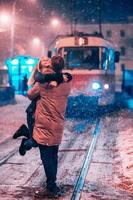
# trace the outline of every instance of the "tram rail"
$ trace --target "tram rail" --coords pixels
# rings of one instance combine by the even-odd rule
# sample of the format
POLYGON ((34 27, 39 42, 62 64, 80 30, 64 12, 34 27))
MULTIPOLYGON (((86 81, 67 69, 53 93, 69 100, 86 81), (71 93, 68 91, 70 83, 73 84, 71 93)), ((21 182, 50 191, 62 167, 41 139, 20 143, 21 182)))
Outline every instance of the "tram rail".
POLYGON ((96 127, 94 131, 92 140, 90 145, 87 151, 86 156, 81 169, 77 180, 75 184, 73 192, 71 198, 71 200, 79 200, 81 195, 82 190, 84 185, 85 179, 89 169, 89 167, 91 163, 92 158, 94 150, 95 149, 97 140, 100 133, 100 119, 98 119, 96 125, 96 127))
MULTIPOLYGON (((97 119, 97 122, 94 123, 93 128, 86 132, 79 135, 79 134, 74 133, 70 133, 69 139, 64 139, 64 143, 60 149, 59 150, 59 171, 63 170, 65 171, 64 167, 66 165, 68 157, 72 158, 72 159, 77 155, 78 157, 81 153, 82 155, 81 162, 84 160, 83 166, 80 162, 80 166, 76 166, 76 159, 72 161, 77 170, 77 172, 72 169, 68 169, 71 171, 72 170, 73 175, 73 179, 72 183, 69 188, 71 191, 69 192, 73 195, 71 195, 71 200, 77 200, 80 198, 80 194, 82 191, 83 186, 85 177, 88 170, 89 165, 90 165, 93 152, 96 145, 96 142, 99 134, 100 128, 100 119, 97 119), (76 180, 76 176, 78 170, 79 174, 78 180, 77 180, 76 180), (74 187, 73 187, 75 180, 76 182, 74 187), (84 140, 87 138, 88 142, 84 140), (68 154, 65 153, 68 152, 68 154)), ((23 165, 22 160, 19 160, 17 155, 18 151, 18 147, 20 142, 20 138, 19 140, 13 140, 9 137, 5 142, 1 143, 2 147, 1 148, 8 146, 9 149, 7 149, 5 154, 1 154, 4 155, 0 157, 0 166, 7 164, 14 165, 12 164, 23 165), (12 158, 15 158, 14 162, 11 162, 12 158)), ((39 176, 41 169, 40 163, 39 162, 37 166, 35 170, 35 167, 34 170, 22 186, 20 184, 19 190, 16 188, 18 195, 24 195, 23 193, 24 187, 26 191, 28 187, 30 189, 29 190, 33 191, 32 186, 34 187, 34 182, 33 178, 32 177, 37 180, 36 184, 35 188, 38 184, 38 187, 42 182, 43 181, 44 183, 44 177, 39 177, 39 176)), ((24 164, 26 162, 25 158, 24 156, 23 160, 24 164)), ((29 192, 29 196, 32 196, 32 191, 31 194, 29 192)), ((64 200, 65 196, 61 198, 64 200)), ((59 176, 61 177, 61 173, 59 176)), ((67 186, 67 181, 66 184, 67 186)), ((69 177, 69 173, 68 174, 69 177)))

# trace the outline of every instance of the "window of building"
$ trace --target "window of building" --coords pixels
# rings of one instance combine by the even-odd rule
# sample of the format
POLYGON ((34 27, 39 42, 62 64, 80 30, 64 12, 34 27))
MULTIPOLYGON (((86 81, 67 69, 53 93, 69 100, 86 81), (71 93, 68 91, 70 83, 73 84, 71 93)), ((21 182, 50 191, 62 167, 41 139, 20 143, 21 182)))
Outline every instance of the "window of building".
POLYGON ((123 30, 120 31, 120 36, 123 37, 125 37, 125 31, 123 30))
POLYGON ((112 31, 110 30, 109 29, 106 33, 107 37, 112 37, 112 31))
POLYGON ((94 35, 98 35, 99 33, 96 31, 93 32, 94 35))
POLYGON ((125 68, 125 64, 123 62, 121 65, 121 70, 123 71, 125 68))
POLYGON ((126 52, 126 51, 125 47, 121 47, 120 50, 120 52, 121 56, 125 56, 126 52))

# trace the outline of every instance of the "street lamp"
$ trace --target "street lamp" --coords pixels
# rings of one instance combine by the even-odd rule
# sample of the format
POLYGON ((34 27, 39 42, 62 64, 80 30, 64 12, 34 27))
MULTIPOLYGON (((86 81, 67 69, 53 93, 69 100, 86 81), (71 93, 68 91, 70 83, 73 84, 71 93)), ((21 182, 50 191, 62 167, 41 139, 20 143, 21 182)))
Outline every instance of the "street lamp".
POLYGON ((12 19, 13 17, 12 21, 11 32, 11 57, 15 56, 14 55, 14 48, 15 34, 15 20, 16 10, 16 6, 17 0, 16 0, 13 2, 12 9, 12 19))
MULTIPOLYGON (((12 18, 14 19, 12 19, 11 34, 11 57, 15 56, 14 55, 14 51, 15 37, 15 24, 16 10, 16 6, 17 0, 14 0, 13 4, 12 5, 12 18)), ((37 1, 35 0, 27 0, 33 3, 34 3, 37 1)))
POLYGON ((8 26, 10 22, 10 16, 6 13, 2 13, 0 16, 0 23, 5 26, 8 26))
POLYGON ((38 45, 40 44, 40 39, 36 37, 33 39, 33 44, 38 45))
POLYGON ((5 28, 9 27, 10 26, 11 26, 11 30, 10 28, 11 32, 11 48, 10 53, 11 51, 11 57, 13 57, 14 51, 14 39, 15 25, 15 8, 17 0, 15 0, 12 5, 12 15, 11 17, 8 13, 4 13, 0 14, 0 25, 1 23, 4 27, 5 28))
POLYGON ((33 55, 38 57, 39 55, 39 57, 43 55, 44 55, 45 51, 43 43, 41 38, 37 37, 35 37, 31 40, 30 44, 32 48, 31 49, 31 50, 33 54, 33 55))
POLYGON ((55 27, 59 26, 60 22, 57 18, 53 18, 51 21, 52 26, 55 27))

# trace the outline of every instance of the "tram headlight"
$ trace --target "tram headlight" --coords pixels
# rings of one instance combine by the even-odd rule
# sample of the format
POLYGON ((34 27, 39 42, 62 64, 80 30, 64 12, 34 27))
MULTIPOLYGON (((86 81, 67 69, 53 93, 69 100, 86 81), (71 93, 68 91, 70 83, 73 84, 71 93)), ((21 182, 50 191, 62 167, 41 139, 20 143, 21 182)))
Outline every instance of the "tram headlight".
POLYGON ((93 90, 97 90, 100 89, 101 85, 99 84, 101 83, 95 82, 93 83, 92 84, 92 88, 93 90))
POLYGON ((109 84, 104 84, 104 89, 107 90, 109 89, 109 84))

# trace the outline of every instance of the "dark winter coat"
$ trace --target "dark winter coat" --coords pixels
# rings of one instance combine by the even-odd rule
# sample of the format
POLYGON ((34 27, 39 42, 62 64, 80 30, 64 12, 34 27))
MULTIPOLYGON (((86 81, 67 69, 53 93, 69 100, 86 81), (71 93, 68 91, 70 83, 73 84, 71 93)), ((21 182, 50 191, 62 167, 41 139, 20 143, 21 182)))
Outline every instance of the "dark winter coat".
MULTIPOLYGON (((52 81, 56 81, 58 86, 59 84, 63 83, 64 79, 63 81, 63 74, 67 77, 68 81, 67 82, 71 81, 72 79, 72 75, 68 73, 56 73, 44 74, 40 73, 42 72, 36 71, 34 75, 35 82, 44 83, 48 82, 48 83, 52 81)), ((39 96, 32 100, 29 106, 27 107, 26 112, 32 115, 34 115, 36 108, 36 104, 39 99, 40 99, 40 94, 39 96)))

